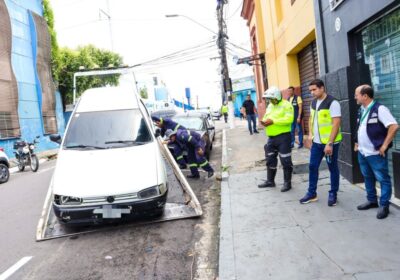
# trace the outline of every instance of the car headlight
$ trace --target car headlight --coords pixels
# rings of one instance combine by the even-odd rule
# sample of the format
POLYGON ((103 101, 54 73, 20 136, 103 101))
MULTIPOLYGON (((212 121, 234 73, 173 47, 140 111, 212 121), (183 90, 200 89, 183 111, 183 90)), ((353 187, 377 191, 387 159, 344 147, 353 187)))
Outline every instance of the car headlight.
POLYGON ((54 202, 59 205, 78 205, 82 204, 82 198, 74 197, 70 196, 54 195, 54 202))
POLYGON ((138 195, 139 198, 144 199, 155 197, 159 196, 160 194, 165 193, 160 189, 163 184, 161 185, 152 187, 146 189, 139 192, 138 195))

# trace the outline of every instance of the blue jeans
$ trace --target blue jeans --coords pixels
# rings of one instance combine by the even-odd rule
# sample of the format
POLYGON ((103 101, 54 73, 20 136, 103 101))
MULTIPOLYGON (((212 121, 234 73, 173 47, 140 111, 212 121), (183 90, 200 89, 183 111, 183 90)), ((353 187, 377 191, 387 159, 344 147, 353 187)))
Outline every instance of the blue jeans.
MULTIPOLYGON (((325 154, 324 152, 325 144, 313 143, 311 149, 309 168, 309 183, 308 194, 312 196, 316 195, 317 186, 319 175, 319 167, 323 158, 324 158, 325 154)), ((333 144, 333 153, 327 161, 330 173, 330 177, 331 189, 329 192, 336 196, 339 189, 339 183, 340 175, 339 171, 338 162, 339 144, 333 144)))
POLYGON ((387 157, 383 157, 379 155, 374 155, 366 157, 359 152, 358 155, 358 159, 361 171, 364 177, 365 182, 365 186, 367 193, 367 197, 368 201, 373 202, 377 202, 377 197, 375 185, 377 180, 380 183, 381 189, 380 206, 388 206, 392 194, 392 190, 391 179, 389 175, 388 162, 387 157))
POLYGON ((299 146, 303 146, 303 132, 301 123, 297 123, 297 119, 296 118, 292 124, 291 129, 291 146, 294 146, 295 140, 295 133, 297 127, 298 132, 299 142, 299 146))
POLYGON ((250 114, 252 115, 247 115, 248 128, 250 132, 251 133, 252 133, 257 131, 256 120, 256 114, 250 114), (253 130, 252 127, 251 122, 252 124, 253 122, 253 130))

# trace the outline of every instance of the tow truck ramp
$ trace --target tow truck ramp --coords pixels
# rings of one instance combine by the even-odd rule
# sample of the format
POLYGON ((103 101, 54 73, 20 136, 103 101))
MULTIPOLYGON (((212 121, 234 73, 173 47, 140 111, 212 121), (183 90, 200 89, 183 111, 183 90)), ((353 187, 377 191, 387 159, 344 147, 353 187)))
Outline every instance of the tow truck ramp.
POLYGON ((70 227, 60 224, 53 211, 52 202, 52 196, 50 186, 47 193, 42 211, 41 217, 38 223, 36 235, 36 241, 42 241, 64 237, 69 237, 81 234, 115 229, 119 227, 137 226, 174 220, 198 217, 202 215, 202 208, 194 192, 179 168, 167 147, 161 143, 160 139, 158 139, 165 161, 168 175, 169 191, 164 213, 161 217, 150 219, 144 219, 128 222, 115 223, 111 224, 95 225, 80 227, 70 227))

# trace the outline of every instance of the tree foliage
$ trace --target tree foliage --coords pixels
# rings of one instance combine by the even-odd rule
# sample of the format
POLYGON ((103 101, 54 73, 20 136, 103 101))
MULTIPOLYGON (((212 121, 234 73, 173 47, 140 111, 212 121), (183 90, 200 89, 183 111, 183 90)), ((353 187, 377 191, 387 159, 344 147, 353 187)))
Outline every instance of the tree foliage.
MULTIPOLYGON (((51 52, 52 56, 52 72, 54 80, 58 83, 58 88, 61 94, 63 101, 63 105, 72 103, 73 99, 73 73, 80 71, 80 67, 82 66, 86 69, 105 68, 112 66, 116 67, 123 64, 123 60, 121 56, 113 52, 97 48, 93 45, 81 46, 74 50, 66 47, 60 48, 57 42, 57 35, 54 29, 54 15, 48 0, 43 0, 44 17, 47 22, 50 35, 52 48, 51 52)), ((106 76, 78 77, 76 86, 78 95, 87 89, 95 87, 102 87, 106 85, 117 85, 119 75, 113 75, 106 76)))
POLYGON ((148 98, 148 90, 146 86, 144 86, 144 87, 140 89, 140 94, 141 98, 146 99, 148 98))

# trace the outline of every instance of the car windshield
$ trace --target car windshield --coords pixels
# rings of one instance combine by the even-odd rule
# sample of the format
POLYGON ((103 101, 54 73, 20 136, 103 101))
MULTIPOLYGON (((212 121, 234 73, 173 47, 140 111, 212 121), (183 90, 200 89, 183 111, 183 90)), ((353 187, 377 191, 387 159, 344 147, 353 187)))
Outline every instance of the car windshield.
POLYGON ((204 130, 203 119, 200 117, 174 117, 173 119, 174 121, 188 129, 193 130, 204 130))
POLYGON ((95 112, 75 113, 72 118, 65 138, 64 145, 64 149, 103 149, 119 147, 133 146, 145 144, 152 141, 152 137, 143 117, 138 109, 132 109, 130 110, 125 110, 103 111, 95 112))

